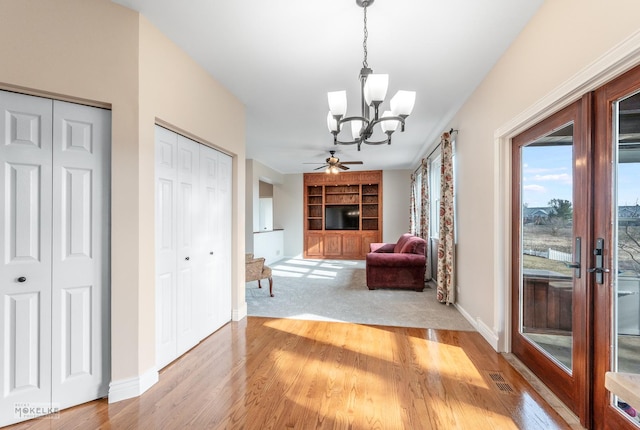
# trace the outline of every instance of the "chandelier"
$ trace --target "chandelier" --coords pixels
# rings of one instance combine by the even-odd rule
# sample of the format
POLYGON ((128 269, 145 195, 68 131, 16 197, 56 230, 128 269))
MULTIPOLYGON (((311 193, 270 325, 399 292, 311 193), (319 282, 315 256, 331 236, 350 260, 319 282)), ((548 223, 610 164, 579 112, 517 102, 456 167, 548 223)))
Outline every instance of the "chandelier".
POLYGON ((374 74, 373 70, 369 68, 367 61, 367 40, 368 36, 367 25, 367 8, 373 4, 374 0, 356 0, 357 5, 364 8, 364 39, 363 43, 364 53, 363 66, 359 75, 361 94, 361 115, 346 117, 347 105, 346 90, 328 92, 329 112, 327 116, 327 125, 334 138, 334 145, 351 145, 356 144, 359 152, 362 143, 372 145, 391 144, 391 136, 399 125, 404 132, 405 120, 414 108, 416 92, 399 90, 390 101, 390 110, 386 110, 380 115, 380 106, 386 96, 388 84, 388 74, 374 74), (338 136, 342 130, 343 124, 351 123, 352 141, 338 141, 338 136), (382 131, 387 135, 384 140, 370 141, 376 124, 380 124, 382 131))

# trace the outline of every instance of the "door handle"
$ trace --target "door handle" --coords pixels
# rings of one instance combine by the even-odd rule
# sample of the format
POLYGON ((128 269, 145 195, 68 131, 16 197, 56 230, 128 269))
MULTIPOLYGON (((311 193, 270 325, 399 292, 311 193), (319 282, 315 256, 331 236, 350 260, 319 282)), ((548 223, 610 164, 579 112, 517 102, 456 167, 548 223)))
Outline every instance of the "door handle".
POLYGON ((25 282, 27 279, 26 277, 22 276, 18 278, 17 277, 17 281, 21 283, 25 282))
POLYGON ((590 273, 595 273, 595 280, 597 284, 604 284, 604 273, 608 273, 611 271, 608 269, 603 267, 604 255, 603 257, 604 242, 604 238, 596 238, 596 245, 593 253, 595 257, 595 267, 586 270, 590 273))

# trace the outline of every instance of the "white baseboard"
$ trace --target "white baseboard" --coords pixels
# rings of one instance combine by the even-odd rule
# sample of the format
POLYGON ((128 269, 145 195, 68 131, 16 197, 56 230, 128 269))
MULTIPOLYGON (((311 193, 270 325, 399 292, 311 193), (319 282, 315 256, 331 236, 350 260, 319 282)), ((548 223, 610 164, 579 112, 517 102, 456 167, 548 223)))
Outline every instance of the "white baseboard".
POLYGON ((246 317, 248 314, 248 309, 246 301, 241 304, 239 308, 235 309, 233 309, 232 314, 232 321, 239 321, 246 317))
POLYGON ((131 398, 138 397, 159 381, 159 375, 156 369, 149 369, 147 372, 137 377, 125 379, 117 381, 111 381, 109 389, 108 402, 113 403, 131 398))
POLYGON ((456 308, 469 323, 477 330, 477 323, 475 319, 461 306, 457 303, 453 304, 456 308))
POLYGON ((488 326, 479 318, 475 319, 462 307, 458 304, 454 304, 458 310, 464 317, 483 337, 494 349, 494 350, 499 351, 499 336, 488 326))
POLYGON ((492 347, 495 351, 500 352, 499 343, 499 338, 498 334, 487 325, 479 318, 477 320, 476 329, 483 337, 492 347))

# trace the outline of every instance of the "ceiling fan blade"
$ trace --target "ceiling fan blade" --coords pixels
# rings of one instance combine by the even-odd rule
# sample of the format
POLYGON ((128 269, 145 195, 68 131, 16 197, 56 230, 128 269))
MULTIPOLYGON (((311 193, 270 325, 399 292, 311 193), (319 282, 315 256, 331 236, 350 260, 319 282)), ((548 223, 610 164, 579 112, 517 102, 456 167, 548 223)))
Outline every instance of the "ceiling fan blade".
POLYGON ((341 163, 336 166, 340 168, 343 170, 349 170, 349 167, 341 165, 344 163, 341 163))
POLYGON ((325 164, 327 163, 317 162, 303 162, 302 164, 325 164))
POLYGON ((361 161, 348 161, 344 162, 341 162, 341 164, 363 164, 363 162, 361 161))
POLYGON ((330 166, 326 165, 322 165, 324 166, 321 166, 317 168, 313 169, 314 170, 320 170, 330 166))

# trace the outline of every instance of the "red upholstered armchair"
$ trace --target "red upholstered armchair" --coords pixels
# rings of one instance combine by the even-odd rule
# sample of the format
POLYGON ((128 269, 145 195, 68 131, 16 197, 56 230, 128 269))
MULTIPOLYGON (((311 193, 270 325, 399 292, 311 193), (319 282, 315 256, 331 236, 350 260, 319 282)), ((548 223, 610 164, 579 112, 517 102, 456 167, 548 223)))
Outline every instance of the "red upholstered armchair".
POLYGON ((369 246, 371 250, 366 257, 366 282, 369 289, 384 288, 410 288, 420 292, 424 290, 424 278, 426 266, 426 259, 425 255, 426 243, 424 239, 408 234, 403 234, 397 243, 373 243, 369 246))

